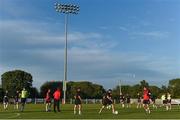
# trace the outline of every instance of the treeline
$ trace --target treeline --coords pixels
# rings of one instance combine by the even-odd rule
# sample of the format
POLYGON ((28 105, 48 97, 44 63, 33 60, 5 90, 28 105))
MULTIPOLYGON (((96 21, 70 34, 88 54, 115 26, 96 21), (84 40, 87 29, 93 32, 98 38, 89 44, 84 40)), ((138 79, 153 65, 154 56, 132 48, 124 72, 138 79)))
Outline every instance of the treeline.
MULTIPOLYGON (((102 98, 103 93, 104 95, 105 90, 102 85, 94 84, 90 82, 86 81, 78 82, 69 81, 71 82, 67 82, 67 94, 66 92, 67 99, 69 99, 74 98, 75 92, 76 94, 76 90, 79 86, 81 89, 82 98, 83 98, 86 99, 84 98, 90 99, 95 98, 99 99, 102 98)), ((43 97, 45 96, 48 89, 51 89, 52 94, 53 93, 57 87, 62 88, 63 85, 61 81, 56 81, 54 82, 47 82, 42 85, 40 89, 40 96, 43 97)))
MULTIPOLYGON (((9 92, 9 96, 11 97, 15 95, 16 90, 21 90, 25 87, 29 92, 29 97, 32 98, 44 98, 45 94, 49 88, 50 89, 51 89, 52 94, 57 87, 58 87, 62 89, 62 81, 53 81, 45 82, 40 88, 40 93, 36 88, 32 86, 33 78, 31 74, 24 71, 18 70, 14 70, 16 71, 10 71, 6 72, 3 74, 1 76, 2 85, 0 89, 0 100, 2 100, 4 90, 8 90, 9 92)), ((160 96, 164 93, 170 92, 171 93, 173 98, 180 98, 180 78, 178 78, 170 80, 168 86, 161 86, 161 87, 149 85, 149 83, 145 80, 140 81, 138 84, 134 85, 121 85, 121 90, 123 94, 129 94, 132 98, 136 98, 138 91, 141 95, 144 86, 147 86, 155 96, 160 98, 160 96)), ((105 89, 102 85, 95 84, 91 82, 85 81, 77 82, 69 81, 71 82, 67 82, 67 99, 71 99, 74 95, 77 87, 80 87, 82 92, 82 98, 93 99, 91 98, 101 99, 106 90, 105 89)), ((120 92, 120 87, 118 86, 117 86, 111 90, 113 90, 113 96, 116 100, 119 96, 120 92)))
MULTIPOLYGON (((121 90, 124 95, 128 94, 133 98, 137 98, 137 93, 143 94, 143 87, 145 86, 149 88, 153 95, 157 97, 158 98, 160 98, 162 94, 169 92, 172 96, 174 98, 180 98, 180 78, 176 79, 174 79, 170 80, 168 86, 162 86, 161 88, 156 86, 149 85, 149 83, 145 80, 140 81, 140 83, 135 85, 123 85, 121 86, 121 90)), ((82 97, 85 98, 90 99, 92 98, 101 99, 106 90, 103 87, 103 86, 86 81, 81 81, 83 82, 68 82, 67 85, 67 97, 68 99, 73 98, 74 95, 77 87, 80 87, 82 91, 82 97)), ((41 87, 40 91, 41 96, 45 96, 45 94, 48 88, 50 88, 53 92, 54 90, 54 89, 58 87, 62 88, 62 82, 45 82, 41 87)), ((119 97, 120 91, 120 86, 116 86, 113 90, 112 88, 113 97, 116 99, 120 98, 119 97)))

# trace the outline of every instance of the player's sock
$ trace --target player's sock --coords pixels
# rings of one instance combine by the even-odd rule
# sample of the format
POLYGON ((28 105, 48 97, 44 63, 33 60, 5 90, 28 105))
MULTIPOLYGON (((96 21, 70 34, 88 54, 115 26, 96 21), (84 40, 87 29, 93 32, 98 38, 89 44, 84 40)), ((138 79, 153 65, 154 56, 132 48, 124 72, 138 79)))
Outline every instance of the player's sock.
POLYGON ((81 111, 79 109, 79 115, 81 115, 81 111))
POLYGON ((124 104, 122 104, 123 109, 124 108, 124 104))
POLYGON ((5 106, 5 109, 9 108, 8 107, 7 103, 5 106))
POLYGON ((146 108, 145 107, 145 112, 148 113, 148 109, 146 108))
POLYGON ((166 106, 166 110, 168 111, 168 106, 166 106))
POLYGON ((6 107, 5 106, 7 105, 4 104, 4 110, 6 107))
POLYGON ((112 113, 115 114, 115 110, 113 109, 112 108, 112 113))

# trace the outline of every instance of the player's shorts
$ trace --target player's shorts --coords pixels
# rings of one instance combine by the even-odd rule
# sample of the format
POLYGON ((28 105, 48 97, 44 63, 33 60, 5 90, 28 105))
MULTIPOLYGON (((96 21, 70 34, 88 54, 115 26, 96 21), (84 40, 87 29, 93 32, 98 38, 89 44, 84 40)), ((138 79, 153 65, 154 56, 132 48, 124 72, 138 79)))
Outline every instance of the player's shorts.
POLYGON ((110 100, 108 99, 107 99, 106 102, 107 100, 107 105, 110 105, 114 103, 110 100))
POLYGON ((123 104, 126 102, 124 100, 120 100, 120 103, 123 104))
POLYGON ((130 102, 130 100, 127 100, 128 105, 130 102))
POLYGON ((17 98, 15 98, 15 103, 18 103, 19 101, 19 99, 17 98))
POLYGON ((163 104, 167 104, 167 100, 163 100, 163 104))
POLYGON ((3 104, 8 104, 8 101, 3 101, 3 104))
POLYGON ((3 101, 4 105, 5 104, 9 102, 8 98, 5 98, 3 101))
POLYGON ((143 100, 143 104, 150 104, 150 101, 148 100, 143 100))
POLYGON ((151 99, 152 103, 155 103, 155 99, 151 99))
POLYGON ((21 98, 21 103, 25 103, 26 102, 26 98, 21 98))
POLYGON ((46 103, 51 103, 51 100, 46 100, 46 103))
POLYGON ((81 100, 79 99, 75 99, 75 105, 81 105, 81 100))
POLYGON ((171 103, 171 99, 169 99, 168 98, 167 103, 171 103))
POLYGON ((141 103, 141 99, 138 99, 137 102, 140 103, 141 103))
POLYGON ((102 100, 102 104, 105 106, 109 105, 108 100, 107 98, 103 98, 102 100))

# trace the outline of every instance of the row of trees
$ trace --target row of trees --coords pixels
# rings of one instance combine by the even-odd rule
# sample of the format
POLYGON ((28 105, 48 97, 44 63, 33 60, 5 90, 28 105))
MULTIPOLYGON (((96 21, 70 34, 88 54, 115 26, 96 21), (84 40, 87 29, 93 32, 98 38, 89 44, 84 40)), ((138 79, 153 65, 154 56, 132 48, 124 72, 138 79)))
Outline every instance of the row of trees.
MULTIPOLYGON (((34 87, 32 86, 33 78, 31 74, 24 71, 18 70, 14 70, 16 71, 9 71, 1 75, 2 85, 0 89, 0 100, 2 100, 3 92, 6 90, 10 91, 9 92, 9 96, 14 96, 16 90, 21 90, 25 87, 29 92, 31 98, 39 98, 39 97, 43 98, 48 89, 51 89, 52 94, 53 93, 57 87, 62 88, 62 82, 60 81, 52 81, 44 83, 40 88, 40 92, 34 87)), ((136 98, 138 91, 141 95, 142 93, 143 87, 145 86, 149 87, 151 91, 155 96, 160 97, 163 93, 170 92, 174 98, 180 98, 180 78, 178 78, 169 81, 169 85, 160 87, 154 86, 149 85, 147 81, 145 80, 140 81, 140 83, 135 85, 122 85, 121 88, 123 94, 129 94, 132 98, 136 98)), ((75 82, 71 81, 67 83, 67 97, 68 99, 73 98, 74 95, 77 87, 80 87, 82 91, 82 98, 86 98, 90 99, 92 98, 101 99, 106 90, 104 88, 102 85, 95 84, 87 81, 77 82, 75 82)), ((117 86, 113 89, 113 96, 114 98, 118 98, 120 93, 120 88, 121 87, 117 86)))
MULTIPOLYGON (((71 81, 67 83, 67 97, 68 99, 73 98, 73 97, 76 93, 76 90, 79 86, 81 89, 82 98, 87 98, 92 99, 90 98, 95 98, 99 99, 102 98, 102 94, 105 92, 105 88, 104 90, 103 86, 86 81, 80 82, 75 82, 71 81)), ((60 81, 56 81, 54 82, 47 82, 42 85, 40 89, 40 94, 41 96, 45 96, 46 93, 48 89, 51 89, 52 94, 58 86, 59 87, 62 88, 63 85, 61 81, 59 82, 60 81)))

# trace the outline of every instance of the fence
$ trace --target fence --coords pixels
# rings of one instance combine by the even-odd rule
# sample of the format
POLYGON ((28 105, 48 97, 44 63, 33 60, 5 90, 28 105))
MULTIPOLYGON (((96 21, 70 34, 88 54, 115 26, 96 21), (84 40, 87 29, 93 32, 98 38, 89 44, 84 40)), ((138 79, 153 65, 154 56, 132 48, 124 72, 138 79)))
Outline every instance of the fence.
MULTIPOLYGON (((82 99, 82 103, 85 104, 98 104, 102 103, 102 99, 82 99)), ((33 99, 29 98, 27 99, 27 103, 33 103, 37 104, 41 103, 45 103, 45 100, 42 98, 37 98, 33 99)), ((180 99, 174 99, 170 100, 173 101, 171 103, 173 104, 180 105, 180 99)), ((65 102, 69 104, 74 104, 74 99, 69 99, 65 102)), ((131 104, 137 104, 137 99, 131 99, 131 104)), ((162 100, 160 99, 156 99, 156 104, 162 104, 162 100)), ((114 98, 114 103, 117 104, 119 103, 119 100, 115 99, 114 98)), ((53 100, 52 101, 53 103, 53 100)))

